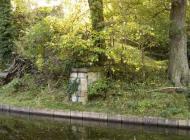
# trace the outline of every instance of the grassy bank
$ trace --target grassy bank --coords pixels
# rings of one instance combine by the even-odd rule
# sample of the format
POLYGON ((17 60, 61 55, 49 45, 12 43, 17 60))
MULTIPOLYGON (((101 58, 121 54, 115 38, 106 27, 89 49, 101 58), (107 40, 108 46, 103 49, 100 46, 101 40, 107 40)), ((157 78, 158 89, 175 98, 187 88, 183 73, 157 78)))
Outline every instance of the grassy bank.
POLYGON ((15 79, 7 85, 0 88, 0 102, 4 104, 8 104, 17 106, 38 108, 59 109, 67 109, 83 111, 108 112, 112 113, 128 115, 149 116, 157 116, 169 118, 181 118, 186 119, 190 117, 189 104, 189 98, 187 93, 172 93, 150 92, 146 92, 161 86, 168 86, 161 83, 160 85, 156 84, 147 84, 143 83, 139 84, 138 83, 132 84, 128 84, 122 81, 100 81, 90 88, 89 95, 90 99, 88 103, 84 105, 80 103, 72 103, 67 101, 67 83, 61 82, 62 85, 57 87, 58 83, 49 85, 39 86, 35 83, 33 78, 30 76, 26 76, 21 79, 15 79))
MULTIPOLYGON (((190 118, 190 99, 188 93, 164 93, 154 90, 159 88, 171 86, 166 79, 166 70, 167 62, 163 61, 157 61, 149 57, 145 56, 144 62, 146 62, 144 66, 141 65, 141 52, 137 48, 129 46, 125 46, 126 48, 125 55, 128 56, 125 60, 125 65, 120 64, 120 57, 117 52, 120 51, 116 49, 122 47, 119 43, 117 48, 113 48, 110 52, 115 61, 116 65, 112 66, 113 77, 109 79, 103 79, 96 82, 89 86, 89 100, 87 104, 83 105, 80 103, 74 103, 68 102, 68 96, 67 98, 68 88, 68 80, 62 80, 66 77, 48 80, 47 75, 49 74, 39 76, 35 75, 26 75, 20 79, 16 78, 8 84, 0 87, 0 103, 13 105, 17 106, 38 108, 59 109, 67 109, 83 111, 108 112, 112 113, 128 115, 149 116, 156 116, 168 118, 179 118, 183 119, 190 118)), ((108 71, 110 69, 105 69, 108 71)))

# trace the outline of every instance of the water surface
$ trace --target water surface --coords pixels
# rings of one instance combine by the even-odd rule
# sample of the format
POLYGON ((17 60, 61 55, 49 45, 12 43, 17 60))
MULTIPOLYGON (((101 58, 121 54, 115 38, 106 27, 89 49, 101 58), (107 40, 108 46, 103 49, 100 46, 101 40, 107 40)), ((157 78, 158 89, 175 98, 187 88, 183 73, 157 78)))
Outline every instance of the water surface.
POLYGON ((96 122, 90 122, 78 120, 60 119, 50 118, 46 118, 31 116, 22 116, 13 114, 5 113, 0 113, 0 140, 190 140, 190 131, 177 129, 159 128, 147 126, 140 126, 128 125, 112 124, 96 122))

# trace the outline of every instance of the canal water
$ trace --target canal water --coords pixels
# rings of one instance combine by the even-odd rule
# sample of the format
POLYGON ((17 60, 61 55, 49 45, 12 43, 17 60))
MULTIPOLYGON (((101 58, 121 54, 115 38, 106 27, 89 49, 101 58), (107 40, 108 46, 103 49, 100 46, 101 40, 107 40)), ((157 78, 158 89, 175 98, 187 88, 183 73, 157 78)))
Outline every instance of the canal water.
POLYGON ((190 140, 190 131, 181 129, 176 129, 146 126, 125 125, 97 122, 86 121, 76 120, 65 119, 59 118, 48 118, 44 117, 30 116, 6 113, 0 112, 0 140, 190 140))

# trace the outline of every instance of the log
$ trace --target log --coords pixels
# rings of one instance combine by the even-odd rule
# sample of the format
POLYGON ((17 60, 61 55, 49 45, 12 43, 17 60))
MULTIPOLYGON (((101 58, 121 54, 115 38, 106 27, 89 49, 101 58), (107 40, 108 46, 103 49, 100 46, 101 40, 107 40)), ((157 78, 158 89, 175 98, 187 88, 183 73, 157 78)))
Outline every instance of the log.
POLYGON ((4 72, 0 73, 0 78, 3 79, 1 78, 6 78, 8 76, 8 72, 4 72))
POLYGON ((147 92, 147 93, 154 92, 170 93, 183 93, 190 92, 190 89, 189 89, 185 87, 166 87, 162 88, 156 89, 148 91, 147 92))
POLYGON ((28 59, 23 58, 23 57, 18 56, 16 57, 15 58, 11 66, 3 72, 0 73, 0 80, 1 84, 5 85, 6 84, 10 82, 11 80, 12 82, 12 79, 16 77, 20 78, 26 73, 32 73, 37 70, 34 66, 32 62, 28 59))

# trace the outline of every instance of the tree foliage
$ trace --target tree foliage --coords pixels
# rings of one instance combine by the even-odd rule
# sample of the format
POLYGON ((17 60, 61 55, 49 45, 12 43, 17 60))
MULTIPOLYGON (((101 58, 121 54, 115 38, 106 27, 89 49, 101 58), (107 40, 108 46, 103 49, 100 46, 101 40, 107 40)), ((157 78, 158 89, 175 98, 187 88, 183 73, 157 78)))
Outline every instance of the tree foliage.
POLYGON ((6 60, 8 60, 10 58, 12 49, 13 49, 13 39, 14 29, 12 23, 12 16, 11 1, 9 0, 0 0, 0 12, 1 10, 0 15, 0 60, 2 65, 6 60))
MULTIPOLYGON (((11 29, 10 35, 14 32, 14 41, 16 45, 15 51, 19 54, 32 60, 39 69, 40 72, 50 75, 68 74, 70 69, 73 67, 91 67, 101 65, 107 74, 113 78, 144 81, 144 78, 154 77, 155 73, 165 73, 166 77, 166 66, 169 59, 169 36, 170 16, 171 0, 165 0, 164 1, 148 0, 86 0, 75 3, 67 0, 63 0, 63 3, 59 5, 50 7, 38 6, 37 1, 31 0, 13 0, 13 4, 12 9, 9 9, 10 14, 5 19, 9 19, 9 27, 13 22, 15 29, 13 30, 10 28, 6 28, 7 32, 11 29), (13 16, 12 21, 10 21, 10 17, 13 16)), ((190 18, 187 14, 187 18, 186 22, 190 23, 190 18)), ((1 47, 6 44, 1 41, 1 47)), ((189 13, 189 6, 186 12, 189 13)), ((187 31, 190 29, 187 25, 187 31)), ((8 41, 12 40, 10 36, 8 41)), ((189 32, 186 33, 189 37, 189 32)), ((3 47, 7 49, 9 47, 3 47)))

